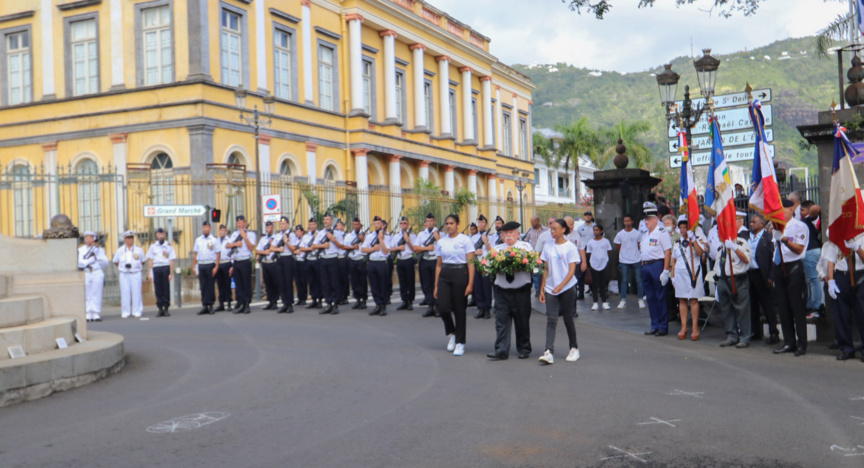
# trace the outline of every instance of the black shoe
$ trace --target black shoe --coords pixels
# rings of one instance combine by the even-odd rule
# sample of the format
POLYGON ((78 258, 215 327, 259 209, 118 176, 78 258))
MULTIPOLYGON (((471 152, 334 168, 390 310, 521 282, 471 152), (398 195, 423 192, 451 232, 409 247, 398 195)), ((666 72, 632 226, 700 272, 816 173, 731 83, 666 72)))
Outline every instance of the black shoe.
POLYGON ((343 300, 339 301, 337 305, 348 305, 349 303, 350 302, 346 299, 341 299, 343 300))
POLYGON ((658 331, 656 335, 657 336, 664 336, 668 335, 668 330, 666 331, 658 331))
POLYGON ((575 309, 574 309, 573 313, 573 317, 576 318, 580 317, 579 316, 578 311, 577 313, 575 309))
POLYGON ((779 344, 780 342, 779 335, 771 335, 768 340, 768 344, 770 345, 779 344))
POLYGON ((737 342, 734 342, 728 339, 719 344, 720 347, 728 347, 737 345, 737 342))
POLYGON ((491 319, 491 309, 487 309, 489 308, 485 309, 485 310, 483 318, 486 319, 491 319))
POLYGON ((356 308, 359 310, 363 310, 367 309, 367 305, 365 300, 364 300, 359 303, 360 305, 356 308))
POLYGON ((491 361, 495 361, 506 360, 510 357, 506 354, 502 355, 494 352, 491 352, 487 354, 487 359, 488 357, 491 361))
POLYGON ((162 315, 162 307, 160 306, 158 307, 157 308, 157 313, 156 317, 161 317, 162 315))
POLYGON ((215 312, 212 306, 213 305, 209 306, 208 307, 208 311, 210 315, 216 314, 215 313, 215 312))
POLYGON ((483 309, 478 309, 478 311, 476 315, 475 314, 474 319, 481 319, 484 317, 484 313, 483 309))
POLYGON ((306 304, 306 301, 304 300, 299 300, 293 305, 297 306, 301 306, 306 304))
POLYGON ((283 305, 277 312, 279 314, 287 313, 288 309, 291 306, 286 304, 287 305, 283 305))
POLYGON ((372 316, 379 315, 381 311, 381 307, 380 305, 376 305, 376 306, 373 310, 368 313, 369 316, 372 316))
POLYGON ((430 305, 429 306, 427 309, 422 315, 423 318, 426 318, 434 316, 435 313, 434 306, 430 305))
POLYGON ((828 348, 830 350, 835 350, 839 349, 839 343, 835 341, 829 345, 828 348))
MULTIPOLYGON (((96 318, 92 320, 96 322, 100 322, 102 321, 101 317, 96 317, 98 318, 96 318)), ((864 357, 863 355, 862 357, 864 357)))
POLYGON ((315 307, 316 309, 320 309, 323 308, 323 303, 324 303, 323 299, 318 299, 315 303, 315 307))
POLYGON ((338 315, 339 313, 339 311, 338 304, 334 304, 332 307, 331 315, 338 315))
POLYGON ((222 311, 226 310, 225 309, 224 304, 220 302, 218 307, 211 311, 211 313, 222 311))
POLYGON ((332 313, 333 309, 333 305, 332 304, 328 304, 328 307, 320 311, 319 310, 319 315, 329 314, 332 313))
POLYGON ((244 306, 243 313, 246 314, 250 314, 251 312, 250 304, 248 303, 247 302, 244 306))
POLYGON ((652 330, 645 331, 644 334, 647 335, 656 335, 658 334, 658 330, 654 329, 650 329, 652 330))
POLYGON ((168 307, 164 307, 163 310, 163 317, 170 317, 170 313, 168 311, 168 307))
POLYGON ((408 305, 407 302, 403 302, 395 309, 398 310, 406 310, 408 309, 408 305))
POLYGON ((243 308, 241 307, 239 308, 237 308, 232 311, 232 314, 239 314, 243 312, 243 308))
POLYGON ((202 315, 209 314, 208 308, 205 306, 195 315, 202 315))
POLYGON ((432 305, 427 301, 429 300, 425 299, 418 304, 421 306, 425 306, 432 305))
POLYGON ((352 305, 351 309, 359 309, 360 303, 358 300, 354 305, 352 305))
POLYGON ((854 358, 855 354, 854 350, 851 352, 840 352, 842 353, 835 358, 839 361, 843 361, 848 360, 854 358))
POLYGON ((776 354, 782 354, 787 353, 796 352, 796 348, 793 347, 789 345, 785 345, 782 347, 774 350, 773 353, 776 354))
POLYGON ((238 302, 235 307, 235 310, 241 310, 243 309, 245 304, 238 302))
POLYGON ((806 355, 806 348, 797 348, 794 353, 794 356, 798 357, 799 356, 806 355))
POLYGON ((381 305, 381 309, 379 315, 381 316, 385 316, 389 313, 387 313, 387 308, 386 303, 385 305, 381 305))
POLYGON ((527 359, 529 356, 530 358, 530 353, 519 353, 518 355, 518 359, 527 359))
POLYGON ((434 308, 434 313, 436 318, 440 318, 441 316, 440 310, 438 309, 437 305, 436 305, 431 306, 434 308))
POLYGON ((413 309, 413 305, 412 303, 408 303, 408 305, 406 309, 404 310, 407 310, 412 311, 413 309))
POLYGON ((306 309, 315 309, 317 306, 317 302, 316 300, 312 300, 306 307, 306 309))

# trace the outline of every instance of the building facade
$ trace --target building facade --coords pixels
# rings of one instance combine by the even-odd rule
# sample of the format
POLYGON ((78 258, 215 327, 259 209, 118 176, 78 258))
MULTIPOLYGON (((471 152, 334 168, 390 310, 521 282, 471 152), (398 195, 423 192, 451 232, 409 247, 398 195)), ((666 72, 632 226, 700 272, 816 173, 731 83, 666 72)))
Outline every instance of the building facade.
MULTIPOLYGON (((535 199, 538 204, 575 204, 578 197, 585 195, 589 190, 584 181, 593 179, 596 168, 590 160, 584 156, 579 157, 578 173, 572 166, 566 167, 564 163, 560 162, 557 167, 550 167, 540 155, 534 154, 534 181, 535 199), (579 182, 578 188, 575 183, 578 176, 579 182)), ((563 138, 562 133, 546 128, 534 130, 544 137, 553 141, 556 146, 563 138)))
MULTIPOLYGON (((53 214, 68 213, 76 225, 107 234, 115 246, 117 232, 129 228, 147 232, 164 221, 143 218, 143 204, 198 204, 218 207, 231 216, 241 213, 254 217, 257 200, 252 180, 262 177, 262 192, 283 193, 283 213, 301 220, 301 190, 317 190, 327 206, 351 196, 365 225, 374 215, 392 219, 419 200, 411 196, 420 178, 439 186, 445 199, 466 188, 480 200, 467 214, 483 211, 489 216, 518 201, 517 179, 529 180, 534 168, 531 134, 532 82, 491 55, 489 38, 420 0, 18 0, 0 2, 0 219, 0 233, 30 237, 39 234, 53 214), (274 112, 265 115, 257 143, 252 128, 238 119, 239 113, 264 108, 265 99, 275 97, 274 112), (245 110, 239 107, 234 94, 240 87, 249 93, 245 110)), ((195 232, 194 222, 178 220, 173 229, 195 232)), ((530 183, 521 193, 526 207, 535 201, 530 183)))

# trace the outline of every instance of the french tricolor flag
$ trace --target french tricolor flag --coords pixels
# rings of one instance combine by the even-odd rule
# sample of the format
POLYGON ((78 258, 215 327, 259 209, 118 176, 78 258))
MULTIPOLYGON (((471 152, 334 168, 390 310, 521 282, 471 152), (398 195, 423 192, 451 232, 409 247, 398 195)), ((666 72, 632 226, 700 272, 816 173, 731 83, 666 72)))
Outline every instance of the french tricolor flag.
POLYGON ((754 128, 756 138, 754 159, 752 173, 750 207, 764 216, 766 220, 773 223, 775 229, 785 230, 786 222, 783 211, 779 188, 773 163, 773 157, 769 154, 764 129, 764 117, 761 110, 761 104, 758 99, 749 104, 749 112, 754 128))
POLYGON ((699 209, 697 194, 693 173, 692 164, 690 160, 690 152, 687 143, 686 132, 682 131, 678 133, 679 143, 679 149, 682 153, 681 180, 680 204, 681 208, 681 212, 687 214, 690 230, 694 230, 698 227, 699 209))
POLYGON ((851 239, 864 232, 864 200, 851 161, 856 153, 845 133, 846 129, 838 124, 835 124, 835 146, 831 182, 829 206, 829 239, 846 255, 850 254, 844 242, 851 239))

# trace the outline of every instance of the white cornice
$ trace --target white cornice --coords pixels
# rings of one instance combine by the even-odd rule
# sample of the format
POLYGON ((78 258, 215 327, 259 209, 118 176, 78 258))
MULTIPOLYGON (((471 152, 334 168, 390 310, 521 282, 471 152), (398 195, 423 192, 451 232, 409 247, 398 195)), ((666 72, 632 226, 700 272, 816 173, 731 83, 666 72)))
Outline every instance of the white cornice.
POLYGON ((326 0, 311 0, 311 3, 338 14, 342 12, 342 7, 330 1, 326 0))

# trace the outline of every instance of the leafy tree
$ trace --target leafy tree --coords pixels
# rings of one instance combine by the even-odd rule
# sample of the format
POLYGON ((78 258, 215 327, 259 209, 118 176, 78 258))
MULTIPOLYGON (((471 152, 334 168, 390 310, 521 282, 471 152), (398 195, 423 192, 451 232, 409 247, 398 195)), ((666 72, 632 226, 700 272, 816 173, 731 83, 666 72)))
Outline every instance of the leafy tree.
MULTIPOLYGON (((727 17, 731 16, 735 13, 741 13, 745 16, 749 16, 756 13, 759 6, 764 0, 675 0, 675 5, 678 6, 695 4, 706 5, 710 5, 707 10, 710 14, 716 12, 719 16, 727 17)), ((610 11, 613 5, 614 0, 562 0, 563 3, 567 4, 571 10, 580 14, 584 11, 589 14, 593 14, 598 19, 603 19, 606 13, 610 11)), ((655 4, 656 0, 639 0, 637 8, 651 7, 655 4)))
POLYGON ((439 225, 443 224, 444 218, 451 213, 460 214, 465 207, 472 205, 476 205, 476 196, 467 189, 462 189, 456 193, 453 199, 447 199, 442 196, 441 192, 441 188, 429 180, 420 178, 416 180, 415 187, 421 203, 416 207, 406 208, 404 214, 409 220, 410 225, 418 229, 422 226, 428 213, 432 213, 436 217, 436 221, 439 225))
MULTIPOLYGON (((561 161, 564 162, 565 174, 568 178, 569 167, 573 166, 576 181, 581 180, 579 170, 579 158, 586 155, 598 169, 603 169, 599 164, 603 146, 600 136, 595 128, 591 126, 587 117, 583 117, 569 126, 558 125, 557 130, 564 135, 559 147, 562 157, 561 161)), ((574 190, 574 201, 578 199, 578 181, 574 190)))
MULTIPOLYGON (((627 149, 626 153, 630 160, 632 166, 642 169, 647 169, 650 165, 653 159, 652 151, 647 145, 644 138, 653 128, 649 122, 644 120, 640 120, 625 122, 622 118, 617 126, 612 127, 608 127, 601 130, 605 148, 602 155, 602 160, 607 164, 615 157, 616 153, 615 148, 618 144, 618 139, 622 140, 627 149)), ((601 170, 606 168, 605 164, 603 167, 596 166, 601 170)))

